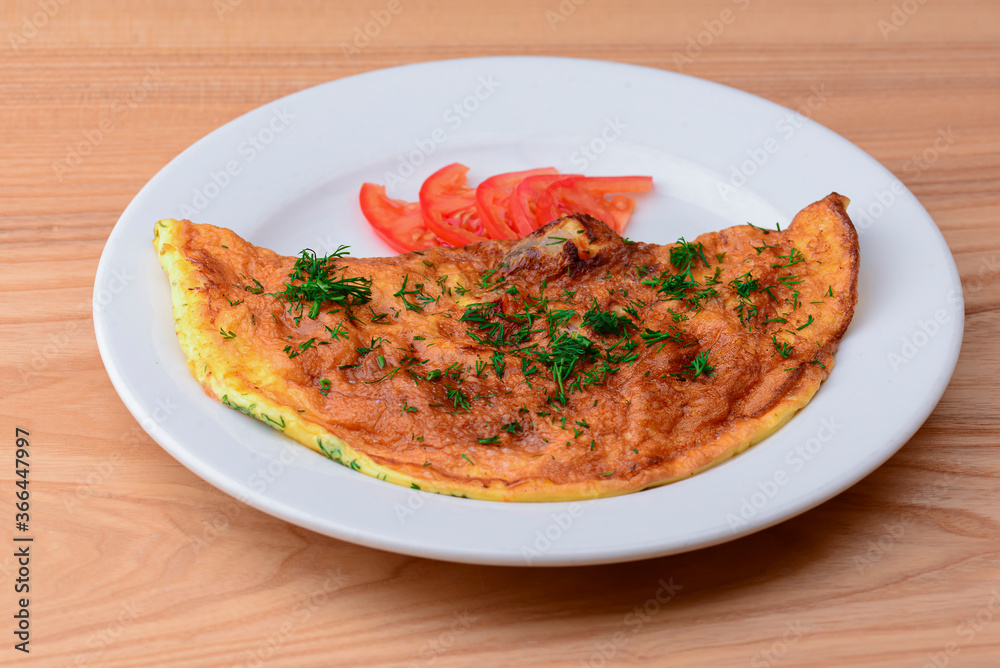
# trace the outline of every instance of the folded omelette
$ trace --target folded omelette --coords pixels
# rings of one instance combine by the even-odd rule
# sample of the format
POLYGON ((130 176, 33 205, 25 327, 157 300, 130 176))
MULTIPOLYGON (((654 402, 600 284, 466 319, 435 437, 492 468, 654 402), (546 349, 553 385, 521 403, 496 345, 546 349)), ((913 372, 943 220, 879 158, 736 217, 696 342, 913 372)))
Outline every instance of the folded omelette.
POLYGON ((554 221, 521 240, 490 241, 459 248, 441 247, 385 258, 352 258, 344 248, 324 256, 308 249, 293 258, 253 245, 228 229, 169 219, 155 224, 154 243, 170 281, 176 330, 191 371, 210 396, 358 472, 420 490, 488 500, 553 501, 594 498, 637 491, 684 478, 726 460, 774 432, 810 400, 832 370, 837 346, 854 314, 859 259, 857 234, 845 210, 848 199, 835 193, 803 209, 785 230, 766 229, 746 224, 664 246, 630 241, 592 217, 573 216, 554 221))

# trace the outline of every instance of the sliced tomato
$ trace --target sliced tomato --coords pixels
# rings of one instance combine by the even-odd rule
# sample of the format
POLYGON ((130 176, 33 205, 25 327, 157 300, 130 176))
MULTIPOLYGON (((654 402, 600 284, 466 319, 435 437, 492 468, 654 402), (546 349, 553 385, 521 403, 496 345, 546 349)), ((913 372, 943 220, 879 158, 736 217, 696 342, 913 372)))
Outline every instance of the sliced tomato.
POLYGON ((556 168, 547 167, 500 174, 486 179, 476 188, 476 199, 479 213, 485 232, 493 239, 519 239, 518 229, 511 211, 510 201, 516 186, 526 178, 539 175, 558 175, 556 168))
POLYGON ((583 212, 603 221, 622 234, 635 207, 635 201, 621 193, 641 192, 651 190, 652 178, 647 176, 587 177, 576 174, 560 174, 550 167, 500 174, 486 180, 474 189, 467 185, 467 167, 459 163, 454 163, 435 172, 421 186, 419 203, 388 198, 382 185, 364 183, 360 193, 361 209, 378 234, 395 250, 403 252, 447 244, 461 246, 490 239, 515 239, 529 234, 539 227, 564 216, 583 212))
POLYGON ((635 209, 636 203, 634 199, 619 194, 614 196, 609 200, 605 200, 605 204, 608 208, 611 220, 608 224, 620 234, 624 234, 625 228, 629 221, 635 209))
POLYGON ((614 177, 582 177, 583 185, 592 192, 603 195, 614 193, 637 192, 648 192, 652 187, 652 176, 616 176, 614 177))
POLYGON ((523 237, 544 224, 554 219, 545 219, 536 208, 539 199, 550 185, 561 180, 571 178, 580 178, 580 175, 542 174, 528 177, 518 183, 509 199, 510 214, 515 230, 519 236, 523 237))
POLYGON ((605 204, 602 196, 592 193, 580 184, 582 177, 570 177, 554 181, 546 186, 545 190, 537 195, 536 202, 536 218, 541 225, 563 217, 579 213, 586 214, 601 220, 610 226, 617 228, 612 216, 605 204))
POLYGON ((359 198, 362 211, 378 235, 391 247, 398 252, 406 252, 425 249, 441 245, 440 241, 426 228, 419 203, 389 198, 386 194, 384 186, 365 182, 362 186, 359 198))
POLYGON ((443 240, 455 246, 464 246, 471 243, 486 241, 487 237, 476 204, 475 189, 466 186, 467 167, 459 163, 454 163, 439 170, 426 179, 420 190, 420 205, 426 227, 443 240))
POLYGON ((651 177, 638 176, 620 177, 592 177, 572 176, 550 183, 543 193, 537 196, 536 209, 536 217, 539 221, 550 222, 563 216, 582 213, 598 218, 622 234, 635 207, 635 201, 623 195, 616 195, 609 200, 605 196, 612 193, 649 191, 653 185, 651 177))

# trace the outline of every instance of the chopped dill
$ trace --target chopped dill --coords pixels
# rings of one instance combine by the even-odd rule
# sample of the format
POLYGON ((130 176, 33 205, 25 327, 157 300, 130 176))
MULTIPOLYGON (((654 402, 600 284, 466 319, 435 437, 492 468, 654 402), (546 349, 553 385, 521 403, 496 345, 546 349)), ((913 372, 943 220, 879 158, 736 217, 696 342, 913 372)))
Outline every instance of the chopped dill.
MULTIPOLYGON (((348 277, 343 274, 347 267, 342 268, 340 278, 331 275, 338 271, 334 260, 347 254, 346 250, 347 246, 340 246, 335 252, 319 258, 312 249, 304 249, 295 263, 282 292, 268 294, 288 303, 289 313, 297 313, 301 319, 305 303, 311 303, 307 316, 313 320, 319 315, 322 304, 331 302, 347 306, 368 303, 371 299, 371 279, 362 277, 348 277)), ((253 280, 260 287, 259 281, 253 280)))

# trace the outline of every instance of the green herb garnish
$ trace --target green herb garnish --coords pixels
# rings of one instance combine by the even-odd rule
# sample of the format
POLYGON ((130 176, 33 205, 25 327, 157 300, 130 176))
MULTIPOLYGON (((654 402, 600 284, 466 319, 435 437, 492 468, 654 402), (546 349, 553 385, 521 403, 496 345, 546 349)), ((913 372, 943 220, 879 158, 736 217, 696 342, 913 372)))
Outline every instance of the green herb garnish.
POLYGON ((584 313, 582 324, 591 328, 595 333, 606 335, 617 335, 621 336, 627 332, 628 328, 635 328, 635 325, 629 317, 620 315, 609 310, 605 311, 601 310, 598 302, 594 299, 590 308, 584 313))
POLYGON ((785 342, 780 342, 776 339, 776 335, 772 335, 772 339, 776 350, 783 358, 788 358, 791 354, 794 348, 793 346, 785 342))
POLYGON ((333 260, 347 255, 346 246, 341 246, 333 253, 319 258, 312 249, 304 249, 295 263, 282 292, 269 294, 288 303, 289 313, 297 313, 301 319, 305 303, 311 303, 307 317, 314 319, 319 315, 322 304, 331 302, 347 306, 363 304, 371 300, 371 279, 362 277, 345 277, 346 267, 341 268, 341 277, 331 276, 338 270, 333 260))
POLYGON ((707 349, 699 354, 683 369, 691 374, 692 379, 696 378, 700 375, 711 377, 714 370, 714 366, 708 364, 708 357, 711 349, 707 349))

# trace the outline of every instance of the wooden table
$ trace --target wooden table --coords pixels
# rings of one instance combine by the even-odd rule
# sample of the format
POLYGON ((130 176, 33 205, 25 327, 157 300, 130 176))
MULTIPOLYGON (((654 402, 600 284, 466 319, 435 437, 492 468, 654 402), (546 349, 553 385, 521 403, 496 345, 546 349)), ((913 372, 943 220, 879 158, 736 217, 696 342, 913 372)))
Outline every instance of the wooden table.
POLYGON ((14 428, 32 433, 31 654, 12 648, 18 565, 8 546, 0 558, 1 664, 41 666, 756 666, 1000 666, 1000 349, 1000 4, 980 0, 700 1, 509 0, 494 3, 416 0, 349 2, 237 0, 146 2, 62 0, 9 0, 0 7, 0 280, 4 288, 0 357, 3 439, 3 532, 14 534, 14 428), (92 327, 91 290, 99 255, 116 219, 137 191, 173 156, 217 126, 272 99, 338 77, 416 61, 507 53, 599 58, 683 71, 796 107, 821 85, 830 97, 812 116, 877 157, 915 193, 938 223, 954 253, 966 290, 965 344, 952 383, 927 423, 894 458, 856 486, 811 512, 750 537, 685 555, 611 566, 541 570, 457 565, 375 551, 311 533, 241 505, 198 479, 146 437, 115 393, 99 358, 92 327), (392 17, 367 44, 360 36, 371 20, 392 17), (668 605, 651 605, 664 582, 677 590, 668 605))

